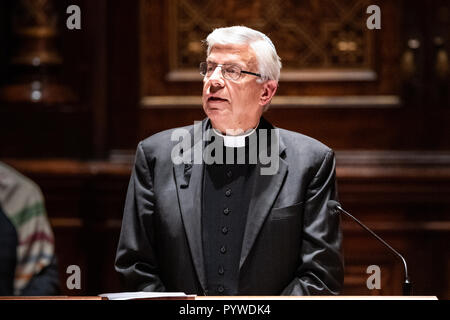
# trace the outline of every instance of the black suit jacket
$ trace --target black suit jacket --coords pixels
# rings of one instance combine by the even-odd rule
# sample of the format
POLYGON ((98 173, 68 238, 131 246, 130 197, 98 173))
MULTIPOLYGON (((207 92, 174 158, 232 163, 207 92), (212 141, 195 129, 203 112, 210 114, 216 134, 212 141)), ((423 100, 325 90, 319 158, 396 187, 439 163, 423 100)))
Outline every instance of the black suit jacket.
MULTIPOLYGON (((343 282, 343 262, 341 252, 340 218, 327 210, 327 200, 336 199, 335 172, 335 160, 333 151, 318 141, 295 132, 277 129, 279 138, 279 169, 276 175, 258 175, 250 203, 240 259, 239 276, 239 295, 327 295, 339 293, 343 282)), ((156 134, 139 143, 127 195, 120 238, 116 258, 116 270, 123 275, 128 290, 161 291, 180 291, 193 294, 205 294, 206 283, 201 234, 201 201, 203 164, 172 164, 171 155, 178 141, 170 141, 174 128, 156 134)), ((182 152, 192 152, 196 144, 200 142, 208 119, 195 125, 184 127, 192 143, 192 148, 182 152)))

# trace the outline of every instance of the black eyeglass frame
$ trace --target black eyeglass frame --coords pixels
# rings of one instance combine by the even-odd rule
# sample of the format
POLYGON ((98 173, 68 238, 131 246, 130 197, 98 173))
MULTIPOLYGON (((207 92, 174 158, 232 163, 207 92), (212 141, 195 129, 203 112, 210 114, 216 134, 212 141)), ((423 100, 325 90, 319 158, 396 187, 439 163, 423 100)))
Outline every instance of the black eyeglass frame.
MULTIPOLYGON (((258 77, 262 79, 263 77, 261 74, 248 71, 244 70, 242 70, 240 66, 236 64, 218 64, 210 62, 211 64, 215 65, 213 73, 217 67, 221 67, 221 71, 222 75, 225 79, 227 79, 235 81, 239 80, 241 76, 241 74, 247 74, 252 75, 258 77), (233 79, 225 76, 226 72, 226 68, 222 68, 225 66, 234 66, 240 69, 239 77, 237 79, 233 79)), ((203 69, 207 71, 208 62, 205 61, 200 63, 199 70, 200 70, 200 74, 205 77, 207 74, 207 72, 202 72, 203 69)))

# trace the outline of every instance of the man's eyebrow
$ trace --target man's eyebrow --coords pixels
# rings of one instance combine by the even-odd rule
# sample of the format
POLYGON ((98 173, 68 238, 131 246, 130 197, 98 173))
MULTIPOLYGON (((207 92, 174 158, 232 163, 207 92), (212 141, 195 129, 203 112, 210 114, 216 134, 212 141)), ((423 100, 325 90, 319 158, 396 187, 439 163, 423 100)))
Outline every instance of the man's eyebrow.
MULTIPOLYGON (((230 64, 237 65, 243 68, 246 68, 246 65, 244 63, 238 62, 232 60, 232 61, 225 62, 224 64, 230 64)), ((207 59, 206 62, 210 63, 219 64, 215 61, 207 59)))

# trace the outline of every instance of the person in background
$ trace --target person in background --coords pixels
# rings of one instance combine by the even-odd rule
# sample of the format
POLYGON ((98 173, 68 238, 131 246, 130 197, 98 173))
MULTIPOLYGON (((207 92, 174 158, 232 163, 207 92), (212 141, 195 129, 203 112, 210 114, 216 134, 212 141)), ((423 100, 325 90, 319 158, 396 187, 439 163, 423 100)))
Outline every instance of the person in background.
POLYGON ((55 295, 59 294, 59 279, 54 247, 54 236, 45 209, 43 196, 39 187, 32 181, 4 163, 0 162, 0 295, 4 296, 21 295, 19 296, 55 295))

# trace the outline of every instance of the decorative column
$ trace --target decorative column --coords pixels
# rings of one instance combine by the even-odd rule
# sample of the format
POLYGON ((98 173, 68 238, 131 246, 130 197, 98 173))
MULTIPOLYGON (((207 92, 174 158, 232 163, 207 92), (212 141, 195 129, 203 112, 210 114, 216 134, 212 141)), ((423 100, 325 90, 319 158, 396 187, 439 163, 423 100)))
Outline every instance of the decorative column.
POLYGON ((59 74, 63 61, 62 55, 58 46, 60 23, 54 0, 19 0, 13 2, 11 24, 12 22, 12 47, 9 65, 9 75, 7 85, 0 90, 0 97, 2 101, 14 103, 27 103, 60 104, 74 101, 75 97, 70 88, 64 85, 59 74))

